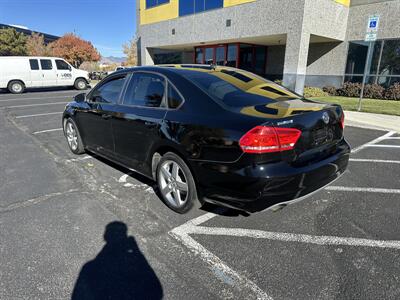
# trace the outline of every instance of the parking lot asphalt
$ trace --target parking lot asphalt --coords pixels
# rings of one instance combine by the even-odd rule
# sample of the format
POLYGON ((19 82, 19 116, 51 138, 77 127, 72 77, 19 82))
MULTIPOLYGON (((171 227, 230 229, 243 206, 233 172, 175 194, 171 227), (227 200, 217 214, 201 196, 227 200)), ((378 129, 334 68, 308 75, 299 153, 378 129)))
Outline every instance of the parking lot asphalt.
POLYGON ((352 127, 346 127, 345 134, 354 151, 347 173, 329 187, 302 201, 280 209, 271 209, 251 215, 247 215, 209 205, 186 215, 179 215, 171 211, 159 200, 154 191, 154 183, 138 175, 92 155, 75 156, 69 152, 61 130, 61 113, 65 105, 78 92, 73 90, 44 90, 17 95, 0 93, 0 299, 129 299, 136 298, 159 299, 198 299, 211 298, 236 299, 400 299, 400 233, 400 134, 352 127))

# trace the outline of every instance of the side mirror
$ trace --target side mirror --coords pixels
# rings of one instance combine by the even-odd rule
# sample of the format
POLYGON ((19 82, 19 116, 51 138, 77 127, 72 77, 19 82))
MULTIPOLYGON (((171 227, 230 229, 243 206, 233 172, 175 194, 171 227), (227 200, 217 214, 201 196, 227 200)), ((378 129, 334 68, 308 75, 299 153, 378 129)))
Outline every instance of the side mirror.
POLYGON ((74 101, 78 103, 80 103, 85 102, 86 98, 86 93, 81 93, 79 94, 74 97, 74 101))
POLYGON ((68 66, 68 70, 71 71, 72 71, 72 68, 69 64, 68 66))

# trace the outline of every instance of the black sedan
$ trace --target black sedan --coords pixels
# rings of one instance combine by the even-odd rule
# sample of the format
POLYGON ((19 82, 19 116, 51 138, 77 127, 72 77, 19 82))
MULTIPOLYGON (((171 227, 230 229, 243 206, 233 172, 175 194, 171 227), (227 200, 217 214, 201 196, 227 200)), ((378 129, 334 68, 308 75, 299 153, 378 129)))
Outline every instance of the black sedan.
POLYGON ((68 104, 63 115, 63 127, 71 152, 81 154, 87 150, 155 180, 158 184, 160 197, 169 207, 179 213, 184 213, 196 206, 209 202, 250 212, 258 211, 279 203, 289 203, 302 198, 332 182, 347 170, 350 148, 343 135, 344 115, 340 106, 307 100, 283 87, 251 73, 232 68, 197 65, 173 65, 153 67, 139 67, 116 72, 104 79, 87 95, 81 94, 68 104))

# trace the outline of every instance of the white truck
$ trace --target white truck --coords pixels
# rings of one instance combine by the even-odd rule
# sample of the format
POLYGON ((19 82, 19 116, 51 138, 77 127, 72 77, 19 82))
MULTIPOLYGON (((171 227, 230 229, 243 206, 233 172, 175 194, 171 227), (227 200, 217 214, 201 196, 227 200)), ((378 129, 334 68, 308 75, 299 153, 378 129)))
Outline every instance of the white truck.
POLYGON ((0 57, 0 89, 7 89, 12 93, 16 94, 23 93, 26 88, 56 87, 65 86, 73 86, 79 90, 83 90, 87 88, 90 81, 88 72, 74 68, 62 58, 52 57, 26 57, 20 56, 16 57, 10 56, 0 57))

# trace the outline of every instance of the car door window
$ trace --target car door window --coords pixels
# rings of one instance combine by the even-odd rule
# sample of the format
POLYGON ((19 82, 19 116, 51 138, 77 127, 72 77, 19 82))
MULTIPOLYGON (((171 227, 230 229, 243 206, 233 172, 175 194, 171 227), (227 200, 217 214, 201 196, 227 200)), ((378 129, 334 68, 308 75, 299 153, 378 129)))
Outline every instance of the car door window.
POLYGON ((31 59, 29 60, 30 64, 31 70, 39 70, 39 64, 37 59, 31 59))
POLYGON ((126 75, 122 76, 120 76, 112 79, 103 84, 98 88, 94 90, 92 95, 90 98, 91 101, 101 103, 105 103, 116 104, 118 101, 121 92, 125 81, 126 75))
POLYGON ((148 107, 165 107, 164 99, 165 97, 165 79, 161 76, 156 74, 150 73, 134 73, 128 86, 124 99, 123 104, 128 105, 148 107))
POLYGON ((69 66, 65 61, 61 60, 56 60, 55 63, 56 61, 57 70, 69 70, 69 66))
POLYGON ((51 60, 47 59, 41 59, 40 62, 42 71, 43 70, 51 70, 53 69, 52 62, 51 60))

